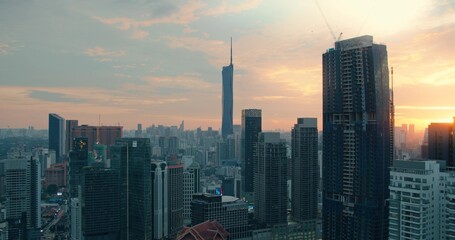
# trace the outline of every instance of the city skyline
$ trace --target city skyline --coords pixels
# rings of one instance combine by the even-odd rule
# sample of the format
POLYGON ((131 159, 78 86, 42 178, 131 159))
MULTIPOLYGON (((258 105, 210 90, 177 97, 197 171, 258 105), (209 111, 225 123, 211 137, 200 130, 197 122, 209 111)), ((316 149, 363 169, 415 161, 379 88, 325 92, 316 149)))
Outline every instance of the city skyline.
POLYGON ((235 39, 236 61, 234 92, 234 124, 241 124, 241 109, 258 108, 263 110, 264 129, 291 129, 297 116, 322 117, 322 69, 320 57, 334 41, 326 21, 336 37, 342 32, 341 40, 366 34, 375 36, 376 41, 388 45, 389 66, 394 67, 396 119, 397 127, 403 123, 414 123, 417 130, 422 130, 432 122, 451 122, 455 106, 448 104, 455 100, 451 90, 455 84, 455 60, 452 41, 455 35, 455 5, 448 1, 395 2, 389 1, 375 2, 351 0, 341 6, 334 1, 278 2, 266 1, 202 2, 137 1, 128 3, 111 1, 67 3, 41 2, 3 2, 0 9, 0 38, 0 110, 2 114, 0 128, 33 126, 40 129, 46 128, 48 112, 55 112, 67 119, 77 119, 83 124, 97 125, 100 113, 102 125, 120 125, 133 130, 139 121, 146 126, 154 124, 177 125, 184 119, 187 128, 208 127, 221 128, 221 77, 218 70, 227 62, 230 35, 235 39))

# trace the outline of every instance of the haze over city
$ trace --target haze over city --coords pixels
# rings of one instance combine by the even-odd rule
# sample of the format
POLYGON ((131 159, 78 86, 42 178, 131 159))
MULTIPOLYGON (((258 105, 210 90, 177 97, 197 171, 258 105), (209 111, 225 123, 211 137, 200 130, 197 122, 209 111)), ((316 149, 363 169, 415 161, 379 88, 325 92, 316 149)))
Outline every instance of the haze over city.
POLYGON ((146 126, 153 124, 178 125, 183 119, 187 128, 208 127, 221 128, 221 67, 229 64, 229 38, 233 37, 234 90, 234 123, 239 125, 241 108, 259 108, 263 110, 263 128, 289 130, 298 116, 312 116, 321 119, 322 107, 322 75, 321 54, 333 46, 334 38, 346 39, 366 34, 375 36, 373 41, 387 45, 389 66, 394 68, 395 103, 396 107, 395 124, 414 123, 420 131, 432 122, 450 122, 454 111, 455 63, 453 39, 455 39, 455 3, 451 1, 335 1, 136 1, 84 1, 70 2, 40 1, 4 1, 0 3, 0 98, 0 128, 16 128, 30 126, 40 129, 47 128, 48 112, 56 112, 68 119, 77 119, 81 122, 96 125, 100 113, 102 125, 120 125, 132 130, 139 121, 146 126))

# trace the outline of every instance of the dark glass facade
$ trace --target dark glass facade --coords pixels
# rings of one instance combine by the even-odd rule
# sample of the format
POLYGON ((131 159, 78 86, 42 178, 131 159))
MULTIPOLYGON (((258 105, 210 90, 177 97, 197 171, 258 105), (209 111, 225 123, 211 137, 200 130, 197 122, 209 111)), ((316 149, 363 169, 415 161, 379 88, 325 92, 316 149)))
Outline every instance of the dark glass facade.
POLYGON ((455 117, 454 119, 454 123, 431 123, 428 128, 428 159, 442 160, 446 160, 447 166, 454 167, 455 165, 455 146, 454 141, 455 117))
POLYGON ((151 150, 150 139, 146 138, 122 138, 116 140, 114 145, 111 146, 111 169, 120 170, 120 239, 152 239, 152 228, 151 172, 151 150))
POLYGON ((49 149, 54 150, 55 150, 56 154, 56 159, 57 163, 63 162, 62 161, 63 156, 65 153, 65 120, 61 117, 55 113, 54 113, 49 114, 49 115, 48 138, 49 136, 49 149))
POLYGON ((254 148, 258 141, 258 135, 262 130, 262 111, 259 109, 243 109, 242 112, 242 144, 241 148, 242 154, 242 178, 243 192, 248 193, 254 193, 254 169, 256 164, 254 156, 254 148))
POLYGON ((230 65, 222 67, 222 130, 221 128, 222 133, 222 137, 225 138, 229 135, 233 134, 233 75, 234 67, 232 63, 232 41, 231 44, 231 58, 230 65))
POLYGON ((73 148, 70 152, 69 157, 70 155, 69 166, 69 176, 70 198, 74 198, 78 197, 78 186, 81 184, 82 170, 84 167, 88 166, 89 162, 88 157, 88 142, 87 138, 83 137, 77 137, 73 139, 72 144, 73 148))
POLYGON ((392 144, 391 127, 389 78, 388 71, 387 50, 385 45, 373 44, 372 36, 364 36, 336 42, 335 47, 323 54, 323 215, 323 239, 388 239, 388 202, 389 168, 392 157, 392 144))
POLYGON ((80 195, 82 210, 82 234, 85 240, 115 240, 120 239, 120 215, 119 206, 120 202, 119 181, 119 170, 103 169, 96 169, 92 167, 84 167, 81 184, 81 197, 80 195))

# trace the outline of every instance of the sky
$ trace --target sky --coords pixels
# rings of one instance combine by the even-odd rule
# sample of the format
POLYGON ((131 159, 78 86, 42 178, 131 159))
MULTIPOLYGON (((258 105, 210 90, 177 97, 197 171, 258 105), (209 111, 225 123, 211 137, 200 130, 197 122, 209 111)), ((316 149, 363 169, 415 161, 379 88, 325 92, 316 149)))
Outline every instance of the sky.
POLYGON ((455 115, 455 1, 451 0, 298 0, 251 0, 247 1, 229 0, 129 0, 70 1, 30 0, 12 1, 0 0, 0 128, 18 128, 32 126, 38 129, 47 129, 48 113, 56 113, 67 119, 78 119, 79 123, 97 125, 101 115, 101 125, 120 125, 133 130, 138 122, 148 127, 153 124, 178 125, 183 119, 187 129, 212 127, 219 130, 221 123, 221 68, 229 64, 229 40, 233 38, 234 88, 234 124, 240 124, 241 109, 260 108, 263 112, 263 129, 289 131, 298 117, 316 117, 322 129, 322 54, 334 45, 335 38, 346 39, 362 35, 372 35, 375 42, 387 45, 389 68, 394 67, 394 85, 396 112, 395 124, 414 123, 421 130, 431 122, 452 122, 455 115))

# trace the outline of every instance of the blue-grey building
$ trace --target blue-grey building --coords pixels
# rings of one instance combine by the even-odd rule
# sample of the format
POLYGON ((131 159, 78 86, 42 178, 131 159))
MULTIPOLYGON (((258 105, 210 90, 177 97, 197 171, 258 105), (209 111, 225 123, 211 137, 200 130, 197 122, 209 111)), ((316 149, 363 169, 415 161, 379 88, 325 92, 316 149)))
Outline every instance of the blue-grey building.
POLYGON ((54 113, 50 113, 49 116, 48 136, 49 138, 49 149, 54 150, 55 150, 57 163, 58 163, 62 162, 62 158, 65 154, 65 119, 54 113))
POLYGON ((227 66, 223 66, 222 71, 222 130, 221 128, 222 133, 222 137, 225 138, 229 135, 233 134, 233 73, 234 67, 232 63, 232 37, 231 40, 231 47, 230 64, 227 66))
POLYGON ((392 148, 391 123, 393 119, 390 109, 391 104, 389 84, 387 50, 385 45, 373 44, 373 36, 363 36, 335 42, 335 47, 328 50, 323 55, 323 201, 323 239, 388 239, 388 201, 389 170, 393 152, 392 148))

